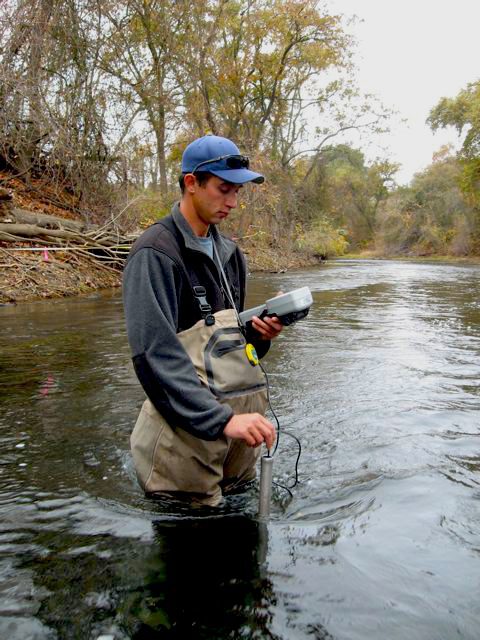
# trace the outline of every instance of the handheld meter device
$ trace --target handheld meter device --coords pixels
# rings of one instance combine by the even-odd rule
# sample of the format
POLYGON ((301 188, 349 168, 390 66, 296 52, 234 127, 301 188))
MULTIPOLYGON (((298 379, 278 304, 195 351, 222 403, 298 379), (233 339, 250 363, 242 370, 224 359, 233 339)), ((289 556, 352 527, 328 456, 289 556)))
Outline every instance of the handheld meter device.
POLYGON ((269 299, 262 305, 245 310, 239 314, 241 321, 245 325, 255 316, 261 318, 265 316, 277 316, 281 323, 285 326, 289 326, 297 321, 306 317, 313 302, 313 299, 309 287, 305 286, 275 297, 269 299))

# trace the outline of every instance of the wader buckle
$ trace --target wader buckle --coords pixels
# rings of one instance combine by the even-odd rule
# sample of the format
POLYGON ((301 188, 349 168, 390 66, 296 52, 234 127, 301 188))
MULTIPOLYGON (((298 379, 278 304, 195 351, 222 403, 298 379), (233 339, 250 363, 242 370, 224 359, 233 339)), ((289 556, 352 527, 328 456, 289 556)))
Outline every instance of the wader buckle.
POLYGON ((205 287, 199 285, 197 286, 193 286, 193 292, 198 304, 200 309, 201 317, 205 322, 206 325, 209 326, 215 324, 215 319, 211 312, 212 309, 208 302, 206 298, 206 291, 205 287))

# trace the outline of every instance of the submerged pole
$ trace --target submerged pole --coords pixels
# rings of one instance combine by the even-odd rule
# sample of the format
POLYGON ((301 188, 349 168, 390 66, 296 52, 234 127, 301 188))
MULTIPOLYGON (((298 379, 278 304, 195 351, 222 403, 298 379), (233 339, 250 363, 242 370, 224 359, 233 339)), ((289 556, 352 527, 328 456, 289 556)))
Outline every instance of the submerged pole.
POLYGON ((270 514, 272 484, 273 457, 268 454, 261 457, 260 483, 259 512, 259 517, 268 517, 270 514))

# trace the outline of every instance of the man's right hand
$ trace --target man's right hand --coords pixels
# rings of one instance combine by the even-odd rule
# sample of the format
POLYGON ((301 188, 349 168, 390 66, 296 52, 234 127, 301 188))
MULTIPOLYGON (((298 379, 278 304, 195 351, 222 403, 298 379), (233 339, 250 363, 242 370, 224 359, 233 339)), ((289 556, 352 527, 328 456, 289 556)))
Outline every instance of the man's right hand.
POLYGON ((265 442, 267 449, 271 449, 275 441, 276 433, 273 424, 259 413, 249 413, 247 414, 241 414, 232 416, 224 429, 224 434, 229 437, 235 439, 242 439, 249 447, 256 447, 265 442))

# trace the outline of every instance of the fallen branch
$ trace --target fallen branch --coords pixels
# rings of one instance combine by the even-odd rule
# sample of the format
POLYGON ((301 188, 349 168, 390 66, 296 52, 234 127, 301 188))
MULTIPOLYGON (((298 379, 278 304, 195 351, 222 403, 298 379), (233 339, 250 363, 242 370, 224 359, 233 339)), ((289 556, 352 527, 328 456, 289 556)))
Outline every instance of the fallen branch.
POLYGON ((17 236, 20 240, 23 238, 31 238, 36 237, 40 238, 45 237, 51 237, 62 238, 67 240, 71 240, 81 238, 79 234, 63 229, 47 229, 34 224, 1 223, 0 224, 0 234, 7 234, 17 236))
POLYGON ((62 218, 60 217, 14 207, 3 215, 3 222, 7 222, 4 217, 8 217, 8 223, 22 223, 34 225, 48 229, 66 229, 75 232, 82 232, 85 228, 85 224, 79 221, 62 218))

